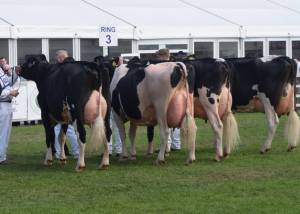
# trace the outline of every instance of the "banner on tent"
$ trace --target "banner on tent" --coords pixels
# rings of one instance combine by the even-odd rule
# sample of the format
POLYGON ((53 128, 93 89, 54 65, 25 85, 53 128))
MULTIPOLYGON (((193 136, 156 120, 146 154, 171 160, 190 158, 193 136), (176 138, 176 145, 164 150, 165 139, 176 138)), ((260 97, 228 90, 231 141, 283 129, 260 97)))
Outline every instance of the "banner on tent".
POLYGON ((100 26, 99 32, 100 30, 99 42, 99 46, 105 46, 103 47, 114 46, 118 46, 118 42, 117 29, 115 26, 100 26))

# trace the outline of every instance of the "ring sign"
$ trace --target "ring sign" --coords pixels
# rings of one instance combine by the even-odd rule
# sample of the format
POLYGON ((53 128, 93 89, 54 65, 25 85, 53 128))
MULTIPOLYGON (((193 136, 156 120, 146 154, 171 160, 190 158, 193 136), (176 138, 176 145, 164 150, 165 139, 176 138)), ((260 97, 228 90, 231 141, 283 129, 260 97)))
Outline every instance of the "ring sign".
POLYGON ((105 46, 103 47, 110 46, 118 46, 118 40, 116 27, 112 26, 100 26, 100 33, 99 42, 99 46, 105 46))

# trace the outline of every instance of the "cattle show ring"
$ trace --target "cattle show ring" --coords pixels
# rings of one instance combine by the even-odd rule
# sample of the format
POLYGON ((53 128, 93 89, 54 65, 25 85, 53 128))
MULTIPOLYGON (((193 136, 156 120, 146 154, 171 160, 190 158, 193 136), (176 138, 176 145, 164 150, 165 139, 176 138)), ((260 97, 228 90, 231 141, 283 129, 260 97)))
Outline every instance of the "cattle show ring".
POLYGON ((13 213, 64 213, 213 213, 231 214, 258 213, 300 213, 300 153, 298 148, 300 137, 300 2, 296 0, 254 0, 250 1, 216 0, 167 0, 163 1, 119 0, 0 0, 0 214, 13 213))

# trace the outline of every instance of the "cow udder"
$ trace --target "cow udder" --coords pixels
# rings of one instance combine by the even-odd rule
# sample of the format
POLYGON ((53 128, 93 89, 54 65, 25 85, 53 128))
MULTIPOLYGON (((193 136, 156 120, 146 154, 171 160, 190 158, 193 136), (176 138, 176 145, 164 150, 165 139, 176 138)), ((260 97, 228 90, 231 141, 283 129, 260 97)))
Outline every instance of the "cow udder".
POLYGON ((101 114, 102 118, 104 118, 106 114, 107 110, 107 104, 104 98, 103 98, 101 94, 99 98, 99 92, 95 90, 91 93, 91 94, 85 106, 84 111, 84 119, 86 124, 90 124, 94 123, 99 113, 100 108, 101 110, 101 114), (98 105, 99 101, 100 98, 100 105, 98 105))
MULTIPOLYGON (((183 90, 176 91, 174 95, 171 99, 168 106, 167 113, 167 122, 169 127, 172 128, 178 128, 180 127, 186 112, 187 104, 187 98, 186 91, 185 89, 181 89, 183 90)), ((190 105, 189 107, 191 109, 192 109, 190 105)), ((191 110, 190 111, 192 114, 191 110)))
POLYGON ((283 97, 281 97, 279 104, 276 109, 276 112, 279 116, 282 115, 289 113, 290 111, 293 107, 294 101, 293 103, 294 95, 294 88, 289 85, 287 91, 287 96, 283 97))

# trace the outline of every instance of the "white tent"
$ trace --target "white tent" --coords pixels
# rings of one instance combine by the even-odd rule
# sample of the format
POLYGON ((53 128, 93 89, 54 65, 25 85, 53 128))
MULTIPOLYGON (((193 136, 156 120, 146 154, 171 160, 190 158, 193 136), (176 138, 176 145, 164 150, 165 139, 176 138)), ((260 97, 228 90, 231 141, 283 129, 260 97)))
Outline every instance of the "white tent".
MULTIPOLYGON (((115 54, 149 56, 160 48, 169 48, 173 54, 180 51, 198 54, 203 57, 219 57, 266 56, 274 54, 287 55, 293 57, 300 57, 300 0, 180 0, 67 0, 0 0, 0 55, 6 56, 11 64, 15 65, 22 62, 24 55, 34 53, 44 53, 50 61, 54 57, 56 50, 63 48, 69 51, 76 60, 90 60, 97 54, 111 55, 115 54), (99 47, 98 41, 99 33, 99 26, 116 26, 118 32, 119 46, 111 48, 99 47)), ((40 115, 36 101, 36 92, 34 83, 29 82, 21 86, 27 93, 27 100, 25 94, 16 99, 14 106, 16 110, 14 114, 14 120, 38 120, 40 115)), ((300 104, 300 95, 297 95, 296 102, 300 104)), ((299 91, 300 85, 296 85, 299 91)))
POLYGON ((300 36, 300 29, 299 25, 300 13, 300 1, 296 0, 250 0, 212 0, 208 1, 200 0, 163 0, 165 1, 153 0, 149 1, 143 0, 88 0, 84 1, 80 0, 0 0, 1 10, 0 17, 8 22, 0 21, 0 37, 5 38, 61 38, 65 37, 98 38, 98 28, 100 24, 110 24, 119 27, 119 38, 144 39, 181 38, 234 37, 270 37, 293 36, 300 36))

